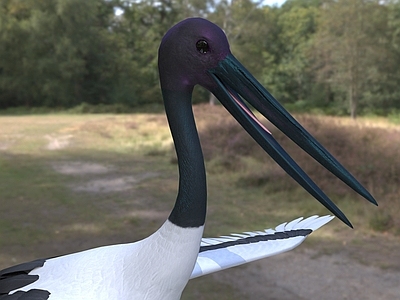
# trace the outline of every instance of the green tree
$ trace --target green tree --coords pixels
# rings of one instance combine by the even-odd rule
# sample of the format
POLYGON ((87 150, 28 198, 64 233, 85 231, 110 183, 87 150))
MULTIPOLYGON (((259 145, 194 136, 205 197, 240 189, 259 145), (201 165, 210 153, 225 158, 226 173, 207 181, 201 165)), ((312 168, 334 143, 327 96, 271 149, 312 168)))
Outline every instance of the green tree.
MULTIPOLYGON (((121 103, 133 105, 161 102, 157 65, 157 51, 162 37, 169 28, 183 18, 196 16, 205 17, 221 26, 227 34, 233 52, 254 75, 281 101, 307 110, 314 107, 335 108, 331 112, 349 111, 354 118, 358 112, 375 112, 386 113, 393 109, 400 109, 399 93, 400 71, 400 2, 393 0, 287 0, 282 7, 262 6, 262 1, 253 0, 164 0, 160 1, 152 0, 2 0, 0 4, 0 108, 19 105, 34 106, 46 105, 67 107, 86 102, 93 104, 104 103, 121 103), (116 17, 114 12, 117 7, 124 13, 116 17)), ((208 100, 209 94, 201 89, 195 89, 194 102, 208 100)))
POLYGON ((365 100, 369 105, 369 110, 380 113, 386 114, 393 110, 400 111, 400 92, 399 88, 400 78, 400 70, 398 67, 400 64, 400 1, 388 1, 387 5, 380 5, 380 18, 379 27, 375 28, 379 37, 378 42, 381 46, 374 62, 374 72, 372 72, 368 92, 365 96, 365 100))
POLYGON ((276 69, 277 54, 279 47, 277 20, 277 8, 265 7, 260 6, 260 2, 255 2, 248 0, 236 0, 232 1, 220 1, 216 6, 214 12, 210 14, 209 19, 219 25, 226 32, 233 53, 249 70, 256 78, 257 76, 263 84, 267 84, 271 91, 277 90, 275 88, 276 81, 270 79, 276 78, 272 75, 276 69))
POLYGON ((278 19, 278 25, 280 29, 279 39, 281 46, 280 60, 279 64, 280 78, 286 84, 282 87, 286 90, 281 92, 285 101, 290 102, 305 100, 309 98, 312 90, 313 80, 313 75, 310 71, 310 58, 309 53, 310 43, 316 30, 316 21, 319 12, 318 7, 314 2, 306 1, 291 1, 281 12, 278 19))
POLYGON ((49 106, 72 106, 83 102, 94 103, 109 103, 117 101, 125 102, 129 99, 135 99, 135 91, 128 80, 134 76, 132 60, 123 39, 112 31, 112 27, 114 20, 114 9, 110 2, 105 2, 101 0, 58 0, 25 1, 10 0, 2 4, 0 36, 1 41, 0 80, 0 88, 2 92, 0 99, 1 107, 21 105, 34 106, 44 105, 49 106))
POLYGON ((316 64, 319 76, 319 80, 330 84, 336 91, 336 95, 346 95, 343 97, 348 99, 350 114, 352 118, 356 118, 360 103, 363 99, 363 94, 368 88, 370 81, 379 78, 373 73, 377 71, 376 64, 380 60, 380 56, 384 43, 380 42, 379 25, 379 13, 382 13, 382 7, 378 1, 358 0, 340 0, 336 1, 328 1, 322 6, 317 37, 314 40, 314 49, 316 56, 316 64))

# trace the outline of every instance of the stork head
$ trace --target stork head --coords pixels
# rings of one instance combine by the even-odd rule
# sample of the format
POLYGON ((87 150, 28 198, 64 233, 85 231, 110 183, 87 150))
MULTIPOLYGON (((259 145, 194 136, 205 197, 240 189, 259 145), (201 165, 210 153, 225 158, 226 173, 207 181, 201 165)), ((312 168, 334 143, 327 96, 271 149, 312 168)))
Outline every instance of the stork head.
POLYGON ((304 188, 335 215, 352 228, 351 223, 341 211, 321 190, 283 149, 264 126, 256 117, 248 106, 250 104, 272 123, 321 164, 358 193, 372 203, 377 204, 375 200, 367 190, 318 142, 285 110, 282 106, 241 64, 231 53, 227 38, 222 30, 216 25, 206 20, 199 18, 191 18, 180 22, 171 28, 163 38, 159 50, 159 67, 161 87, 164 92, 191 92, 196 84, 203 86, 215 95, 225 107, 242 126, 271 157, 293 178, 304 188))
POLYGON ((159 50, 159 66, 161 86, 163 90, 179 90, 187 88, 192 88, 198 84, 210 90, 216 87, 216 83, 208 72, 208 70, 217 67, 218 63, 224 59, 230 53, 229 44, 226 36, 222 30, 216 25, 204 19, 198 18, 191 18, 183 21, 172 27, 165 35, 162 40, 159 50))

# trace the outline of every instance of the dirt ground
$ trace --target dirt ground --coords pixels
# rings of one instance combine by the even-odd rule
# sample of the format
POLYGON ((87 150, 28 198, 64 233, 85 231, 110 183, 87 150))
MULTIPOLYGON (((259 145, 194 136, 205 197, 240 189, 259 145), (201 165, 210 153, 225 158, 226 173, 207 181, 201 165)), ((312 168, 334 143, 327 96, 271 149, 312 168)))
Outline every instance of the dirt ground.
POLYGON ((302 250, 298 249, 293 251, 263 260, 250 265, 213 275, 216 280, 234 286, 247 299, 289 300, 296 299, 322 299, 326 300, 349 299, 376 299, 387 300, 400 299, 400 271, 391 269, 384 269, 359 263, 344 252, 319 256, 317 251, 310 249, 302 250))
MULTIPOLYGON (((400 253, 398 240, 385 235, 365 236, 356 231, 345 228, 347 236, 341 243, 333 242, 326 244, 317 240, 310 243, 306 243, 287 253, 266 259, 244 266, 227 270, 211 275, 213 279, 231 287, 237 291, 239 298, 254 300, 258 299, 279 300, 306 299, 322 299, 326 300, 347 299, 378 299, 385 300, 400 299, 400 253)), ((51 165, 57 172, 71 175, 84 173, 95 174, 113 172, 112 166, 106 166, 99 164, 76 162, 66 164, 60 163, 51 165)), ((101 192, 118 191, 126 189, 140 181, 158 175, 150 172, 141 178, 118 178, 114 180, 108 181, 107 185, 101 184, 101 192)), ((99 192, 96 183, 91 181, 70 188, 77 190, 84 189, 91 192, 99 192)), ((150 217, 158 219, 161 217, 153 215, 150 217)))

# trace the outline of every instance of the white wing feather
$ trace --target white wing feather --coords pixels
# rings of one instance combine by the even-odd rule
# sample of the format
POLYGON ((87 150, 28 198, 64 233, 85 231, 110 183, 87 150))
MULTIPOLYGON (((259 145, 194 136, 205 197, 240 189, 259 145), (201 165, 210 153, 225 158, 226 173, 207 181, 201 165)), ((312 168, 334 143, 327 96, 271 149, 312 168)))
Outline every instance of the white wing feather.
POLYGON ((316 230, 332 220, 334 216, 312 216, 305 219, 301 218, 296 219, 288 223, 286 222, 279 225, 274 229, 267 229, 263 231, 246 232, 239 234, 233 234, 229 236, 222 236, 218 238, 203 238, 195 267, 191 275, 191 279, 221 270, 236 266, 256 260, 275 255, 291 250, 301 244, 311 232, 316 230))

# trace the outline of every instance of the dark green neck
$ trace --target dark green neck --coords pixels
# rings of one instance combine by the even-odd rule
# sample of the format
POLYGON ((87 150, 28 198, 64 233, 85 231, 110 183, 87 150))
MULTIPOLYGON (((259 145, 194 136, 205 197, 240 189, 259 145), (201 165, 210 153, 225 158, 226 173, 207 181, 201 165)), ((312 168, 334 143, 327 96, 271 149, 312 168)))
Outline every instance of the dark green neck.
POLYGON ((176 151, 178 160, 179 172, 179 189, 175 205, 168 219, 173 223, 181 227, 198 227, 204 225, 206 214, 207 194, 206 179, 203 155, 198 135, 192 110, 191 98, 192 90, 176 92, 163 90, 164 104, 176 151))

